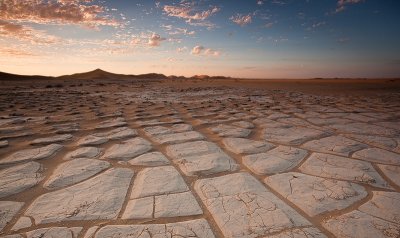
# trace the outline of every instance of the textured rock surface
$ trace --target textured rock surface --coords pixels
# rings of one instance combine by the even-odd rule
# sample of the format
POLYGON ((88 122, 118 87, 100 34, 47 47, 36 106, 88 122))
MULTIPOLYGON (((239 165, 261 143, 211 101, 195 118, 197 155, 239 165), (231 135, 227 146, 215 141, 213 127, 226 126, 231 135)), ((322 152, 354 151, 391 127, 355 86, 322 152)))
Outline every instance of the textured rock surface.
POLYGON ((325 153, 330 153, 338 155, 347 156, 351 153, 355 151, 367 148, 368 146, 364 144, 358 142, 341 136, 331 136, 329 137, 324 138, 317 140, 315 140, 307 142, 303 145, 304 148, 315 151, 325 153))
POLYGON ((110 237, 117 238, 121 238, 130 237, 134 238, 149 237, 178 237, 187 238, 191 237, 202 238, 211 238, 215 237, 207 221, 203 219, 174 223, 160 224, 136 225, 110 225, 103 227, 96 233, 95 238, 106 238, 110 237))
POLYGON ((54 237, 77 238, 80 233, 82 229, 82 227, 52 227, 50 228, 45 228, 39 229, 32 231, 26 233, 26 237, 29 238, 52 238, 54 237))
POLYGON ((263 181, 267 184, 281 195, 286 198, 304 211, 310 216, 314 216, 324 212, 343 209, 351 205, 367 196, 367 192, 362 186, 344 181, 331 180, 303 174, 299 173, 286 173, 268 177, 263 181))
POLYGON ((130 198, 137 198, 150 196, 182 192, 188 191, 189 189, 182 177, 174 167, 170 166, 161 166, 163 167, 146 168, 139 172, 135 180, 130 198))
POLYGON ((385 175, 386 176, 394 183, 398 186, 400 186, 400 168, 399 166, 387 165, 378 165, 378 166, 382 171, 385 175))
POLYGON ((251 132, 251 130, 240 127, 233 126, 221 124, 217 126, 210 128, 211 131, 217 134, 222 137, 247 137, 251 132))
POLYGON ((347 158, 328 154, 313 153, 299 168, 302 172, 312 175, 328 178, 358 182, 369 184, 373 186, 385 188, 389 188, 389 185, 383 179, 375 170, 370 163, 347 158))
POLYGON ((74 137, 70 134, 66 134, 62 135, 58 135, 50 137, 36 139, 31 142, 30 144, 33 145, 45 145, 55 143, 59 143, 67 141, 72 139, 74 137))
MULTIPOLYGON (((39 83, 34 85, 11 81, 0 85, 0 196, 0 238, 50 237, 87 238, 103 237, 170 238, 218 237, 257 238, 384 237, 399 238, 400 164, 400 94, 387 85, 396 86, 392 79, 381 82, 385 89, 347 91, 349 84, 341 80, 330 85, 328 90, 319 90, 319 86, 310 88, 297 79, 283 84, 230 79, 198 79, 182 80, 178 78, 146 80, 140 78, 129 80, 102 79, 78 81, 59 81, 61 87, 39 83), (56 146, 55 141, 66 144, 56 146), (339 90, 331 91, 330 86, 339 90)), ((373 82, 360 81, 361 88, 373 82)), ((309 85, 320 82, 311 80, 309 85)))
POLYGON ((97 129, 101 129, 108 128, 117 127, 126 126, 127 124, 125 121, 125 119, 121 117, 117 117, 119 118, 115 118, 104 121, 100 123, 96 126, 97 129))
POLYGON ((282 172, 287 171, 298 165, 306 156, 307 152, 304 150, 293 147, 285 146, 278 146, 278 147, 269 151, 265 153, 261 153, 252 155, 248 155, 243 157, 243 164, 249 168, 253 172, 260 175, 273 174, 282 172))
POLYGON ((139 156, 129 161, 129 164, 133 165, 142 166, 156 166, 167 165, 171 163, 169 161, 162 153, 158 152, 151 152, 139 156))
POLYGON ((116 144, 112 146, 107 150, 106 151, 102 158, 104 159, 117 160, 129 160, 134 158, 139 155, 143 154, 151 150, 152 149, 152 145, 147 140, 138 137, 138 138, 131 139, 118 144, 116 144))
POLYGON ((270 192, 259 182, 253 177, 246 173, 238 173, 219 177, 199 180, 195 182, 195 189, 198 194, 218 225, 225 237, 257 237, 274 232, 278 232, 288 228, 299 227, 309 225, 309 222, 270 192))
POLYGON ((396 165, 400 165, 400 154, 395 153, 387 151, 382 149, 376 148, 368 148, 357 152, 353 154, 353 157, 358 159, 385 164, 396 165))
POLYGON ((251 129, 255 127, 253 123, 245 121, 240 121, 236 122, 233 122, 232 125, 238 127, 244 128, 247 129, 251 129))
POLYGON ((167 146, 167 154, 172 157, 174 162, 178 164, 181 169, 186 175, 191 176, 199 174, 205 175, 228 171, 235 171, 239 166, 215 144, 210 142, 202 141, 192 142, 174 145, 167 146))
POLYGON ((243 138, 224 138, 222 141, 228 150, 234 153, 239 154, 253 154, 258 153, 265 152, 269 150, 275 146, 271 144, 266 142, 251 140, 243 138))
POLYGON ((194 131, 187 131, 189 132, 184 132, 168 134, 161 134, 153 136, 152 139, 156 142, 160 144, 173 144, 186 142, 191 141, 201 140, 204 139, 204 136, 198 132, 194 131))
POLYGON ((335 218, 329 220, 323 223, 323 226, 329 231, 338 237, 361 238, 396 238, 400 236, 399 224, 384 220, 380 218, 372 216, 368 214, 356 210, 351 212, 335 218))
POLYGON ((89 135, 81 139, 77 142, 78 145, 83 146, 89 146, 98 145, 106 143, 109 139, 108 138, 100 137, 92 135, 89 135))
POLYGON ((0 233, 6 225, 11 221, 16 214, 21 208, 24 204, 23 202, 4 201, 0 201, 0 233))
POLYGON ((43 167, 39 163, 35 162, 29 162, 24 164, 14 166, 6 169, 0 170, 0 197, 4 197, 21 192, 38 184, 43 178, 41 172, 43 167))
POLYGON ((304 228, 294 229, 287 231, 285 231, 276 235, 268 236, 264 238, 269 238, 328 238, 323 233, 316 228, 311 227, 309 228, 304 228))
POLYGON ((93 159, 86 159, 76 159, 60 164, 54 171, 50 178, 44 183, 44 187, 48 189, 56 189, 75 184, 84 180, 110 167, 110 163, 93 159))
POLYGON ((382 127, 382 126, 373 125, 369 123, 356 122, 356 123, 341 124, 335 125, 331 125, 328 127, 335 129, 340 132, 352 134, 358 134, 371 135, 388 136, 390 137, 395 135, 398 134, 398 131, 394 129, 382 127))
POLYGON ((319 130, 309 128, 301 127, 278 127, 276 128, 268 128, 264 129, 263 134, 263 138, 268 141, 286 144, 291 145, 299 145, 307 141, 315 139, 329 134, 319 130))
POLYGON ((124 139, 126 138, 133 137, 137 135, 137 131, 133 129, 126 127, 121 127, 117 128, 107 132, 99 133, 94 134, 93 136, 97 137, 106 138, 110 140, 124 139))
POLYGON ((10 143, 6 140, 0 140, 0 148, 3 148, 8 146, 9 144, 10 143))
POLYGON ((0 164, 6 164, 20 162, 27 161, 44 159, 48 158, 52 156, 64 146, 57 144, 52 144, 45 146, 41 147, 32 149, 27 149, 16 152, 9 156, 4 159, 0 160, 0 164))
POLYGON ((185 192, 183 193, 169 194, 157 196, 155 198, 155 208, 154 215, 156 218, 161 217, 174 217, 183 216, 198 215, 203 213, 199 205, 191 192, 185 192))
POLYGON ((86 158, 90 159, 99 156, 102 151, 100 148, 92 147, 83 147, 78 149, 77 149, 69 153, 65 156, 65 159, 86 158))
POLYGON ((40 196, 30 205, 25 214, 34 218, 36 224, 42 224, 55 222, 79 220, 106 219, 111 219, 116 218, 121 208, 124 201, 133 173, 130 169, 117 168, 109 170, 92 178, 80 183, 67 188, 44 194, 40 196))
POLYGON ((358 210, 374 217, 377 217, 400 225, 400 193, 392 192, 374 191, 372 199, 366 203, 360 206, 358 210))

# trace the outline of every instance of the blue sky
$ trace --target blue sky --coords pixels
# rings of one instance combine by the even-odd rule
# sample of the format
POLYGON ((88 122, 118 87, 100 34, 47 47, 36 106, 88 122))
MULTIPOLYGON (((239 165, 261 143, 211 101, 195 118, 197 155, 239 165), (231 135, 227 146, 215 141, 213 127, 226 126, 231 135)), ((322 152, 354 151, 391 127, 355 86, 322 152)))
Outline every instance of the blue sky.
POLYGON ((400 77, 400 13, 400 1, 392 0, 206 0, 197 1, 177 0, 142 1, 122 0, 108 1, 86 0, 1 0, 0 5, 0 71, 25 74, 59 75, 92 70, 98 68, 118 73, 136 74, 154 72, 170 75, 181 75, 190 76, 196 74, 221 75, 256 78, 359 77, 400 77))

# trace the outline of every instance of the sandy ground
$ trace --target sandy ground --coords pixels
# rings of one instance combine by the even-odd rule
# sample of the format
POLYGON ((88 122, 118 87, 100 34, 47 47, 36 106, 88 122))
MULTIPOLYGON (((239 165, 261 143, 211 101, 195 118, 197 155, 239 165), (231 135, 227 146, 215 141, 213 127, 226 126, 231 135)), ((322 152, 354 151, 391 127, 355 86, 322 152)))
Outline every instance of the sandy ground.
POLYGON ((310 80, 263 80, 226 79, 222 80, 178 80, 148 81, 144 80, 0 81, 0 234, 16 237, 156 237, 283 237, 400 237, 400 80, 373 80, 316 79, 310 80), (91 153, 77 153, 81 148, 90 148, 91 153), (152 152, 161 152, 155 158, 152 152))

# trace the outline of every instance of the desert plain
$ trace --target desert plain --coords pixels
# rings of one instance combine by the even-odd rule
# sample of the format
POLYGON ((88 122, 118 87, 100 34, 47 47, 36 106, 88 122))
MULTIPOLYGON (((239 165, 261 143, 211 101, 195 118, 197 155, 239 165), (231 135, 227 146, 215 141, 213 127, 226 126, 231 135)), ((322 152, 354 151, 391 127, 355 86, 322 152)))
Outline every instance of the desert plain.
POLYGON ((318 79, 296 80, 204 79, 74 79, 0 80, 0 236, 9 238, 66 237, 75 238, 138 237, 238 237, 254 238, 313 237, 400 237, 400 81, 392 79, 318 79))

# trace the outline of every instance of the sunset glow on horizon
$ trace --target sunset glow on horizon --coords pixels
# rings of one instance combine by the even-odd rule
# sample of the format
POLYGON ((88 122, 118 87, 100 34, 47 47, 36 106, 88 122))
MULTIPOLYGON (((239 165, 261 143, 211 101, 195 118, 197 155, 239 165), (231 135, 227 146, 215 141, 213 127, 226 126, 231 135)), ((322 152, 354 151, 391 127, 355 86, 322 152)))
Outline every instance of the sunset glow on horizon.
POLYGON ((222 0, 202 0, 198 1, 178 0, 135 1, 119 0, 112 1, 92 0, 0 0, 0 71, 18 74, 35 74, 56 76, 88 71, 98 68, 115 73, 130 74, 157 73, 188 76, 202 74, 252 78, 364 77, 368 78, 385 77, 400 77, 400 28, 399 1, 393 0, 241 0, 234 1, 222 0))

